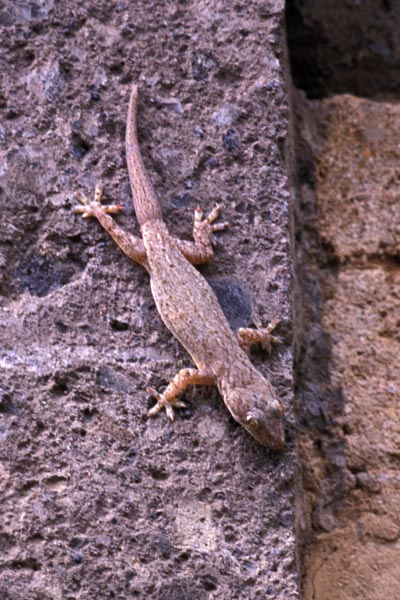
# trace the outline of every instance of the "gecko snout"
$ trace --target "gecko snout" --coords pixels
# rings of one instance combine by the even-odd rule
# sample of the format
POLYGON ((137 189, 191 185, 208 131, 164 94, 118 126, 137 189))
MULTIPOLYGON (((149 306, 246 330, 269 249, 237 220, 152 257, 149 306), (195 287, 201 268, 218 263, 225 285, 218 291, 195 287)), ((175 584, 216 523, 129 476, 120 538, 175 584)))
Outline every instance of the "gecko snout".
POLYGON ((282 420, 282 408, 280 404, 266 410, 261 410, 253 407, 246 415, 245 420, 242 424, 253 437, 264 446, 273 450, 280 450, 283 446, 285 442, 285 437, 282 420))
POLYGON ((251 436, 264 446, 273 450, 280 450, 284 445, 285 438, 282 415, 283 411, 282 405, 275 395, 270 385, 265 381, 261 379, 261 386, 258 381, 258 389, 244 388, 225 391, 224 398, 227 405, 232 415, 247 431, 251 436))
POLYGON ((271 406, 262 409, 253 407, 247 412, 244 425, 248 432, 263 445, 274 450, 278 450, 282 448, 284 444, 284 432, 282 419, 283 409, 282 404, 278 401, 271 406))
POLYGON ((270 407, 268 411, 270 418, 274 420, 276 419, 277 420, 281 418, 283 414, 283 408, 282 404, 278 401, 277 403, 274 403, 274 405, 270 407))

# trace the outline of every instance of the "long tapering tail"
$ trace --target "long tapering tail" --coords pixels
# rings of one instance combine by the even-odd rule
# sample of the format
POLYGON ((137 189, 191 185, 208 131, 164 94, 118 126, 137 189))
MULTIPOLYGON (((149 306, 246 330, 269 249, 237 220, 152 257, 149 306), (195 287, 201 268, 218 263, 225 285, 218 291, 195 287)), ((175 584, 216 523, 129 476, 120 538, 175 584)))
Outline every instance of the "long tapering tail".
POLYGON ((160 205, 157 199, 152 185, 148 177, 140 152, 137 136, 137 131, 136 118, 138 98, 138 87, 135 83, 132 87, 127 117, 126 138, 126 156, 135 212, 140 226, 150 221, 157 220, 162 220, 162 215, 160 205))

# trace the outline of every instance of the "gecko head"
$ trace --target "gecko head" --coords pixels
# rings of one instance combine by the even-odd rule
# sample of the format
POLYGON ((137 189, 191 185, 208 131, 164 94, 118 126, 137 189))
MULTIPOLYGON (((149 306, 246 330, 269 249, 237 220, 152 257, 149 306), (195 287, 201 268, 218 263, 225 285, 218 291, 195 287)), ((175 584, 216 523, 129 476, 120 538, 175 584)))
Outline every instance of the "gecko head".
POLYGON ((278 450, 282 448, 284 444, 284 432, 282 419, 283 411, 283 406, 269 387, 263 390, 248 388, 236 389, 229 394, 230 397, 227 403, 233 416, 259 443, 268 448, 274 450, 278 450))

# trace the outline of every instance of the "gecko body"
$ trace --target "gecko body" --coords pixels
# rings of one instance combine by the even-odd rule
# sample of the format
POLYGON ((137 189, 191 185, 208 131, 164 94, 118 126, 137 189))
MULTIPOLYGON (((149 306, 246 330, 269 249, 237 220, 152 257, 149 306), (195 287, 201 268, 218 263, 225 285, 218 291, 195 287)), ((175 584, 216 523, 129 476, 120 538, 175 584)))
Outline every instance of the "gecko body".
POLYGON ((135 84, 132 89, 127 120, 126 147, 127 161, 135 211, 140 225, 142 239, 125 233, 108 214, 117 212, 122 208, 116 205, 105 206, 101 204, 101 190, 97 187, 94 201, 90 201, 82 195, 78 194, 83 205, 76 209, 86 217, 95 216, 125 253, 133 260, 143 265, 149 273, 152 293, 159 313, 166 326, 185 348, 192 358, 197 368, 181 369, 161 395, 150 387, 148 390, 158 401, 148 414, 153 416, 164 407, 169 418, 173 419, 173 407, 185 406, 177 397, 189 384, 216 385, 233 417, 256 439, 265 446, 272 449, 280 449, 284 443, 284 434, 282 421, 282 406, 272 385, 254 368, 242 346, 255 342, 268 343, 275 340, 271 334, 273 326, 262 330, 244 329, 239 330, 239 339, 231 329, 211 287, 193 265, 208 261, 213 255, 211 240, 212 232, 224 229, 227 223, 213 224, 221 210, 218 206, 203 220, 201 211, 196 208, 193 243, 175 239, 169 232, 162 218, 161 208, 145 169, 139 150, 136 129, 136 117, 138 90, 135 84))

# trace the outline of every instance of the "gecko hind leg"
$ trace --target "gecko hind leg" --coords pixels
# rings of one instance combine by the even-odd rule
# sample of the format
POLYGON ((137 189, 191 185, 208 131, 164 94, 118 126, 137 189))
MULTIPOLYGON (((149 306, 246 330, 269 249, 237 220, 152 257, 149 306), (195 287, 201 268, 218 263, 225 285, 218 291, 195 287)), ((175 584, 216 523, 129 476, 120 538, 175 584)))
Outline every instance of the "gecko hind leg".
POLYGON ((157 401, 156 405, 148 411, 147 416, 155 416, 161 409, 165 408, 167 416, 172 422, 174 419, 174 413, 173 408, 185 408, 187 405, 176 397, 188 386, 197 384, 204 385, 215 385, 215 379, 211 374, 191 368, 186 368, 180 370, 174 377, 163 393, 159 393, 149 386, 146 391, 154 397, 157 401))
POLYGON ((255 329, 249 328, 239 328, 237 332, 237 337, 240 347, 248 353, 250 353, 251 346, 255 344, 260 344, 263 349, 269 353, 271 353, 271 348, 272 344, 279 344, 283 342, 279 338, 274 336, 271 333, 277 328, 281 321, 278 319, 274 319, 267 327, 255 329))
POLYGON ((196 208, 194 214, 193 236, 194 242, 183 240, 176 240, 178 246, 184 255, 192 264, 196 265, 206 263, 214 257, 213 244, 215 243, 214 232, 222 231, 229 227, 229 222, 214 223, 220 214, 222 209, 220 205, 216 205, 206 218, 203 218, 203 213, 199 206, 196 208))

